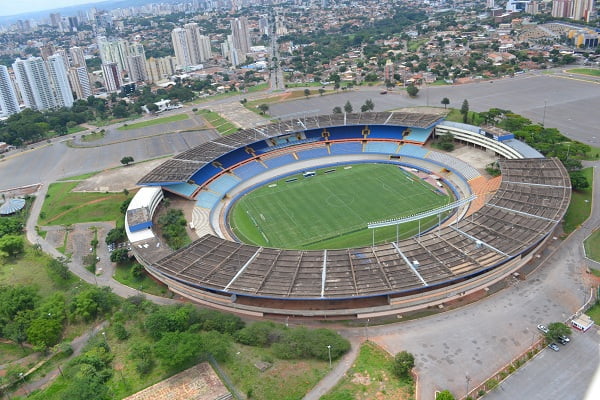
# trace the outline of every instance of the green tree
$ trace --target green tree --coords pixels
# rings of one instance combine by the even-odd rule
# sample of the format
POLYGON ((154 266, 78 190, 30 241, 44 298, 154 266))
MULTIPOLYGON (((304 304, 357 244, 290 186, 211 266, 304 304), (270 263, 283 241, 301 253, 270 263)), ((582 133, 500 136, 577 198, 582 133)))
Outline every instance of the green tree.
POLYGON ((171 369, 176 370, 180 369, 190 364, 198 361, 201 355, 207 352, 207 350, 200 334, 185 332, 166 332, 156 344, 154 348, 154 352, 164 366, 171 369))
POLYGON ((306 97, 310 96, 311 92, 307 87, 305 90, 304 88, 304 96, 306 97))
POLYGON ((58 320, 45 316, 32 320, 27 330, 27 341, 36 347, 44 349, 52 346, 58 343, 62 334, 63 326, 58 320))
POLYGON ((352 113, 353 109, 353 107, 349 100, 348 99, 344 106, 344 111, 347 113, 352 113))
POLYGON ((18 235, 22 233, 23 227, 23 223, 19 219, 12 217, 8 218, 4 217, 0 219, 0 238, 6 235, 18 235))
POLYGON ((575 190, 581 190, 585 189, 589 187, 589 183, 587 179, 584 174, 580 171, 573 171, 569 173, 572 187, 575 190))
POLYGON ((407 92, 410 97, 414 97, 418 94, 419 90, 415 85, 408 85, 406 89, 407 92))
POLYGON ((335 114, 341 114, 342 112, 342 108, 338 106, 337 106, 333 108, 332 113, 335 114))
POLYGON ((129 165, 129 164, 134 162, 134 158, 131 156, 126 156, 122 158, 120 162, 124 165, 129 165))
POLYGON ((361 112, 365 112, 372 111, 374 108, 374 104, 372 100, 371 99, 367 99, 363 105, 361 107, 361 112))
POLYGON ((325 89, 321 88, 319 88, 318 91, 321 96, 325 93, 325 89))
POLYGON ((548 325, 548 333, 545 334, 546 339, 550 342, 556 341, 562 336, 568 336, 572 333, 571 328, 563 323, 559 322, 553 322, 548 325))
POLYGON ((467 123, 468 119, 469 108, 469 104, 467 100, 465 98, 464 100, 461 107, 460 112, 463 116, 463 122, 466 123, 467 123))
POLYGON ((32 310, 34 309, 39 299, 36 289, 32 286, 18 285, 20 286, 0 286, 0 330, 7 323, 15 318, 19 313, 32 310))
POLYGON ((410 372, 414 366, 415 362, 414 360, 414 356, 410 353, 406 351, 401 352, 396 354, 392 366, 392 371, 397 377, 402 378, 408 377, 410 372))
POLYGON ((450 391, 446 390, 439 392, 436 396, 435 400, 455 400, 455 398, 450 391))
POLYGON ((115 249, 111 254, 110 257, 111 262, 113 262, 121 264, 126 262, 129 260, 129 256, 128 251, 126 248, 115 249))
MULTIPOLYGON (((126 235, 124 227, 119 227, 111 229, 108 233, 105 239, 106 244, 118 243, 123 241, 126 239, 126 235)), ((129 205, 129 201, 127 201, 125 207, 125 211, 129 205)))
POLYGON ((445 97, 441 100, 441 104, 443 104, 445 109, 448 107, 446 106, 450 104, 450 100, 446 97, 445 97))
POLYGON ((59 259, 50 259, 47 264, 47 268, 53 273, 55 274, 63 280, 69 279, 70 275, 66 259, 62 257, 57 258, 59 259))
POLYGON ((269 109, 269 105, 265 103, 263 103, 259 105, 258 108, 263 116, 269 109))
POLYGON ((16 257, 18 255, 24 252, 24 240, 22 236, 12 235, 6 235, 0 238, 0 255, 3 253, 8 256, 16 257))

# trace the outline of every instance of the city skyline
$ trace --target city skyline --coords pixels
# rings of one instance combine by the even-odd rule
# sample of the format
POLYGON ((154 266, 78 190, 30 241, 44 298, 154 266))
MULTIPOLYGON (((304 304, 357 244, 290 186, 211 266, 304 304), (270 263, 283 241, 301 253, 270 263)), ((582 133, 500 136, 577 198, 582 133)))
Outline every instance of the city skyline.
POLYGON ((0 10, 0 16, 9 16, 32 12, 49 11, 64 7, 84 5, 98 2, 98 0, 56 0, 50 3, 44 0, 29 0, 21 2, 9 2, 3 5, 2 10, 0 10))

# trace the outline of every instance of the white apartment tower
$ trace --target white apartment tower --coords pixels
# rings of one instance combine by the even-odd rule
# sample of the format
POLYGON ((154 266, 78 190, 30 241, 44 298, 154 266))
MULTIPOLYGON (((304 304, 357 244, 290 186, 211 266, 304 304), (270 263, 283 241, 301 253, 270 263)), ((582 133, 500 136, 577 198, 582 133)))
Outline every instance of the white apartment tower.
POLYGON ((171 36, 176 59, 177 59, 177 64, 184 67, 186 66, 193 65, 191 52, 187 42, 187 38, 185 29, 181 28, 176 28, 171 32, 171 36))
POLYGON ((9 74, 6 66, 0 65, 0 116, 7 117, 20 111, 19 102, 18 104, 17 95, 14 86, 9 74))
POLYGON ((78 47, 74 46, 76 47, 72 47, 69 49, 69 53, 71 60, 71 66, 76 67, 86 66, 85 59, 84 50, 80 47, 78 47))
POLYGON ((93 94, 91 84, 87 70, 86 66, 79 66, 70 68, 68 73, 71 86, 76 95, 77 99, 86 99, 93 94))
POLYGON ((176 28, 171 32, 172 41, 178 65, 184 67, 200 64, 212 57, 210 41, 209 37, 201 34, 200 27, 195 23, 188 23, 182 28, 176 28))
POLYGON ((231 20, 231 26, 233 43, 233 47, 238 51, 238 55, 242 57, 239 58, 245 59, 245 54, 249 52, 251 45, 250 34, 249 32, 247 19, 244 17, 239 17, 231 20))
POLYGON ((18 87, 26 107, 36 110, 46 110, 56 108, 57 105, 51 85, 49 76, 43 59, 39 57, 31 57, 25 60, 17 59, 13 65, 13 69, 18 87))
POLYGON ((47 63, 49 75, 54 90, 54 94, 56 99, 56 105, 59 107, 72 107, 74 100, 72 91, 69 83, 67 71, 63 58, 60 54, 56 54, 49 57, 47 63))
POLYGON ((114 92, 118 91, 121 87, 123 83, 122 82, 120 71, 118 64, 114 62, 110 62, 108 63, 102 63, 102 69, 103 75, 107 92, 114 92))

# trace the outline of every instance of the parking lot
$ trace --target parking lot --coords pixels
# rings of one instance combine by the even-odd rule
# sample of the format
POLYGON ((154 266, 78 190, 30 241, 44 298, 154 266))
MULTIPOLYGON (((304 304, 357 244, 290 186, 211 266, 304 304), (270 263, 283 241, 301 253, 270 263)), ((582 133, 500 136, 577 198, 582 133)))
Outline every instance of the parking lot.
POLYGON ((547 348, 536 357, 504 381, 493 391, 487 395, 485 399, 496 400, 509 400, 520 399, 537 400, 560 399, 584 399, 587 391, 600 365, 600 330, 596 327, 592 327, 588 332, 584 333, 575 330, 571 336, 571 342, 566 345, 559 345, 560 350, 556 352, 547 348))

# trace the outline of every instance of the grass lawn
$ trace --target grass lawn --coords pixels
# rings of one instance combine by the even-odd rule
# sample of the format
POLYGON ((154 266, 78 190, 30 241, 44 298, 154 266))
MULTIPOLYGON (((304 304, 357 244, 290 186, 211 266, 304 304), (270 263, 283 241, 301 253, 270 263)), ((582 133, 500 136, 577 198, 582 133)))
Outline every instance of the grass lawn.
POLYGON ((237 131, 239 128, 229 121, 224 118, 219 114, 215 112, 208 110, 204 109, 197 112, 197 113, 205 118, 221 135, 225 135, 233 133, 237 131))
POLYGON ((600 262, 600 228, 591 234, 584 242, 585 249, 587 257, 588 257, 596 261, 600 262))
POLYGON ((324 85, 319 82, 313 82, 297 83, 287 82, 289 83, 285 83, 285 87, 288 88, 307 87, 321 87, 324 85))
POLYGON ((588 315, 594 320, 595 324, 600 324, 600 302, 596 302, 596 304, 589 309, 586 313, 588 315))
POLYGON ((132 262, 124 265, 118 264, 115 270, 114 279, 119 282, 130 287, 143 292, 163 297, 167 294, 168 290, 166 286, 155 281, 146 274, 140 279, 132 276, 131 272, 132 262))
POLYGON ((581 170, 590 184, 590 187, 584 190, 578 191, 573 191, 571 201, 564 218, 563 229, 565 233, 570 233, 573 231, 589 217, 591 211, 591 207, 593 179, 593 170, 591 167, 581 170))
MULTIPOLYGON (((454 122, 458 122, 463 123, 463 114, 461 114, 459 108, 448 108, 449 112, 450 113, 446 116, 446 120, 454 122)), ((468 117, 468 124, 478 125, 484 121, 479 117, 479 113, 474 112, 470 110, 468 117)))
POLYGON ((258 399, 299 400, 326 375, 329 369, 328 362, 313 360, 279 360, 272 356, 270 349, 266 348, 252 347, 234 344, 233 355, 231 360, 221 365, 236 387, 244 394, 252 393, 252 397, 247 398, 258 399), (263 373, 253 365, 260 361, 267 361, 273 365, 263 373))
POLYGON ((407 47, 409 52, 416 52, 423 44, 427 43, 428 39, 423 39, 419 40, 409 40, 407 47))
POLYGON ((105 132, 101 131, 97 131, 99 132, 96 132, 86 135, 83 136, 82 139, 83 142, 90 142, 95 141, 101 139, 105 136, 105 132))
POLYGON ((567 70, 568 73, 572 73, 579 74, 594 76, 600 77, 600 70, 598 69, 577 68, 576 68, 575 69, 571 69, 567 70))
POLYGON ((252 93, 261 91, 265 90, 269 88, 269 84, 267 83, 261 83, 254 86, 248 87, 246 89, 247 94, 248 93, 252 93))
POLYGON ((361 347, 357 358, 352 366, 341 380, 331 392, 321 398, 321 400, 344 400, 348 399, 363 400, 377 399, 380 400, 401 400, 414 399, 414 383, 410 380, 401 380, 394 376, 390 370, 393 357, 375 344, 371 342, 364 342, 361 347))
POLYGON ((46 296, 51 294, 58 290, 63 290, 68 289, 79 280, 74 277, 69 280, 58 283, 51 278, 48 273, 45 266, 50 258, 43 253, 35 251, 32 246, 26 244, 25 249, 25 253, 15 258, 12 257, 0 259, 0 285, 31 285, 37 287, 41 296, 46 296))
POLYGON ((165 117, 152 119, 136 123, 121 126, 117 130, 129 130, 145 128, 145 127, 163 124, 184 120, 189 118, 188 114, 182 113, 181 114, 177 114, 165 117))
POLYGON ((38 224, 41 225, 67 225, 84 222, 112 221, 122 217, 119 208, 121 204, 127 197, 122 193, 91 193, 71 192, 77 186, 78 182, 66 182, 64 183, 54 183, 50 185, 46 199, 43 205, 38 224))
POLYGON ((9 343, 0 343, 0 364, 4 364, 9 362, 15 360, 22 358, 34 352, 30 347, 22 347, 17 344, 9 343))
MULTIPOLYGON (((317 249, 330 248, 343 248, 372 244, 372 231, 367 228, 367 223, 426 211, 449 203, 452 197, 438 193, 437 188, 394 165, 384 164, 357 164, 349 168, 340 166, 318 170, 315 177, 305 178, 300 174, 289 176, 261 187, 249 193, 236 202, 230 214, 230 220, 234 233, 244 241, 264 246, 317 249), (361 183, 360 192, 357 191, 357 182, 361 183), (334 168, 334 173, 324 173, 334 168)), ((375 242, 382 242, 396 239, 396 226, 376 229, 375 242)), ((400 237, 412 236, 418 232, 418 221, 399 226, 400 237)), ((437 222, 437 216, 421 222, 423 230, 437 222)))

